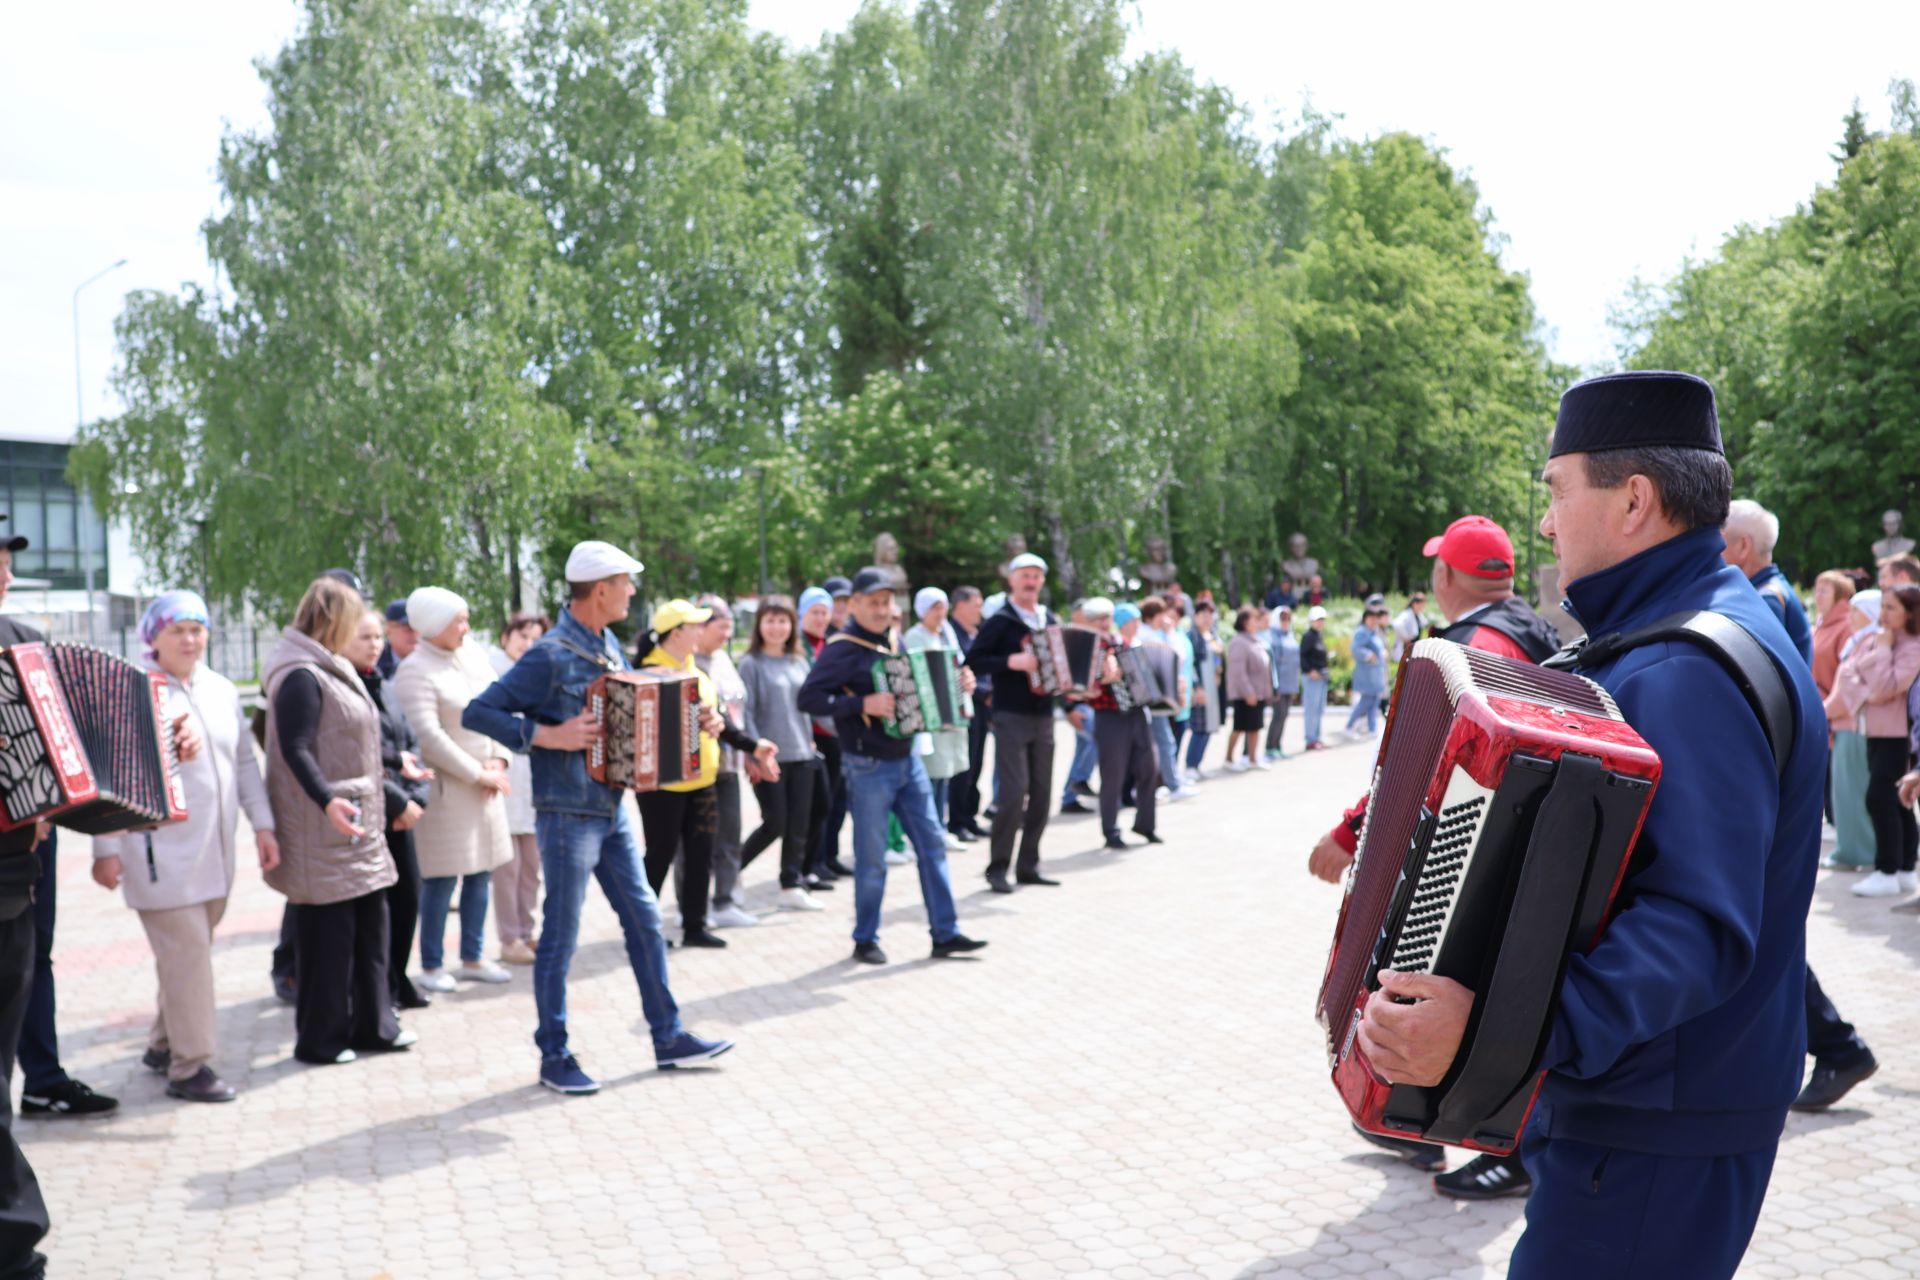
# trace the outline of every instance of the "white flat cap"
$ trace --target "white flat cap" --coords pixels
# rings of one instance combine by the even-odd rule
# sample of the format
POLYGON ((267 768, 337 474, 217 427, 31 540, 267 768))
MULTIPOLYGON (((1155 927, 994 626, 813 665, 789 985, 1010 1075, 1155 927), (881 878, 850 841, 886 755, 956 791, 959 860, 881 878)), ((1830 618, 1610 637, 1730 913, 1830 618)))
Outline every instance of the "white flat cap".
POLYGON ((643 571, 642 563, 607 542, 601 541, 585 541, 573 546, 566 563, 565 576, 569 582, 592 582, 622 574, 637 574, 643 571))

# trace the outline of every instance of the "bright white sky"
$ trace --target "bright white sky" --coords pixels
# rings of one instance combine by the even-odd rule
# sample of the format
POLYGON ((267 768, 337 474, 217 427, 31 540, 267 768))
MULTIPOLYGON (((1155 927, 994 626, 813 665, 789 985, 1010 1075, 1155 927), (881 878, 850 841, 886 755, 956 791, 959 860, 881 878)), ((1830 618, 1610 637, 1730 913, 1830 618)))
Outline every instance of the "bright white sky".
MULTIPOLYGON (((1403 128, 1433 139, 1476 178, 1504 236, 1508 265, 1527 271, 1559 359, 1597 366, 1615 357, 1606 312, 1634 275, 1664 276, 1690 254, 1708 254, 1735 225, 1782 217, 1828 176, 1843 114, 1858 95, 1875 127, 1885 126, 1885 87, 1892 76, 1920 76, 1920 4, 1860 4, 1824 10, 1629 2, 1597 7, 1531 3, 1298 5, 1272 0, 1139 0, 1136 51, 1169 47, 1267 117, 1296 115, 1303 99, 1340 116, 1350 137, 1403 128)), ((217 200, 212 168, 224 124, 255 125, 264 119, 263 92, 250 61, 275 49, 295 30, 300 10, 289 0, 73 0, 63 5, 14 5, 0 44, 0 381, 8 389, 0 435, 67 438, 75 420, 71 290, 89 275, 124 256, 129 263, 81 295, 80 355, 88 416, 111 412, 112 322, 124 292, 210 279, 198 228, 217 200)), ((750 0, 754 22, 801 44, 845 23, 859 0, 750 0)))

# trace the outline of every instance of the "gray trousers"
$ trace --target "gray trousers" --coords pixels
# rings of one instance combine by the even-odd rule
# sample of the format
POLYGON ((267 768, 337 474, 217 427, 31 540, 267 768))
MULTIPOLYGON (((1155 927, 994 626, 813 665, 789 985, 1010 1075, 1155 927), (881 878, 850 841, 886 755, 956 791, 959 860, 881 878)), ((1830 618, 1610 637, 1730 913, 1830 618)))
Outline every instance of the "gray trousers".
POLYGON ((1134 832, 1151 835, 1156 829, 1156 789, 1160 782, 1158 762, 1147 711, 1138 709, 1125 712, 1100 712, 1095 716, 1094 732, 1101 772, 1099 795, 1103 834, 1111 837, 1119 832, 1119 812, 1124 779, 1132 776, 1135 811, 1134 832))
POLYGON ((1278 752, 1282 749, 1282 736, 1290 708, 1294 699, 1293 694, 1276 694, 1273 699, 1273 711, 1266 736, 1265 749, 1278 752))
POLYGON ((995 751, 996 808, 990 831, 990 861, 986 874, 1004 876, 1013 862, 1015 837, 1019 836, 1017 875, 1030 875, 1038 873, 1040 841, 1050 815, 1054 749, 1054 727, 1052 714, 1032 715, 996 710, 992 723, 995 751))
MULTIPOLYGON (((712 858, 712 907, 725 907, 733 902, 741 867, 742 823, 740 773, 722 772, 716 776, 715 786, 718 824, 712 858)), ((674 866, 676 902, 684 897, 685 862, 677 857, 674 866)))

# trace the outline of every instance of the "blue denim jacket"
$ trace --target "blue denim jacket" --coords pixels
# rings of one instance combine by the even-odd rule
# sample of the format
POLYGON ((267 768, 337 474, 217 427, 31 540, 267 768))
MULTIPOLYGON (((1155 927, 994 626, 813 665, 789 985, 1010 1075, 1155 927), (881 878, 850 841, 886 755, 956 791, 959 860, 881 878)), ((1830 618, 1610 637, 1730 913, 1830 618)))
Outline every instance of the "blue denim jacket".
POLYGON ((531 744, 536 726, 559 724, 581 713, 589 684, 606 671, 631 669, 612 633, 591 634, 565 609, 553 629, 529 649, 501 678, 468 704, 462 715, 462 727, 487 735, 515 751, 530 755, 535 810, 609 818, 618 810, 618 792, 588 776, 585 752, 538 748, 531 744), (608 663, 602 666, 585 654, 604 653, 608 663))

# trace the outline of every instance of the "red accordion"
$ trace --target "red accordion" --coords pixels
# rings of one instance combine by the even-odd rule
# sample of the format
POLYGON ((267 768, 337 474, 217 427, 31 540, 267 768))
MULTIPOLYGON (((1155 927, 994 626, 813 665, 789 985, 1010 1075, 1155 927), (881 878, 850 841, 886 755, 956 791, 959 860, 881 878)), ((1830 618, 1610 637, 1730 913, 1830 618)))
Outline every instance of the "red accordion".
POLYGON ((586 753, 589 777, 606 785, 644 792, 697 778, 701 771, 700 710, 697 676, 690 672, 649 670, 610 672, 595 679, 587 691, 586 705, 601 723, 605 736, 586 753))
POLYGON ((1505 1154, 1515 1147, 1543 1080, 1540 1062, 1569 955, 1592 946, 1603 929, 1660 773, 1659 758, 1623 719, 1607 692, 1581 676, 1525 664, 1437 639, 1417 643, 1401 667, 1368 808, 1318 1002, 1334 1083, 1357 1124, 1372 1132, 1505 1154), (1384 968, 1451 978, 1475 993, 1460 1051, 1446 1077, 1433 1088, 1387 1083, 1373 1071, 1357 1041, 1358 1022, 1384 968))

